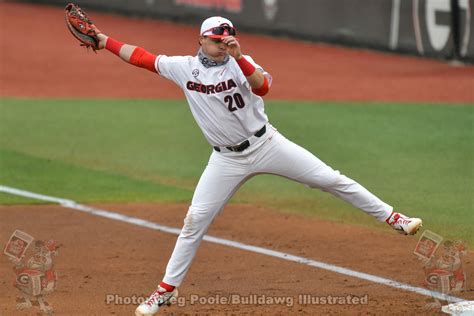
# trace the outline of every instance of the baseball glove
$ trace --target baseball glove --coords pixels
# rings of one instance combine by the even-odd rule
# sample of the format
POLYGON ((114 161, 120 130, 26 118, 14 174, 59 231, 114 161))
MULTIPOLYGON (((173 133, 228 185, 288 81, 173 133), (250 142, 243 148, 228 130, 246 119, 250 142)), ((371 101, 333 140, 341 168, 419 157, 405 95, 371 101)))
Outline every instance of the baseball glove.
POLYGON ((65 8, 65 14, 66 24, 69 30, 73 36, 81 42, 81 46, 89 47, 96 51, 100 42, 97 35, 101 33, 93 23, 88 17, 87 15, 80 7, 73 3, 69 3, 65 8))

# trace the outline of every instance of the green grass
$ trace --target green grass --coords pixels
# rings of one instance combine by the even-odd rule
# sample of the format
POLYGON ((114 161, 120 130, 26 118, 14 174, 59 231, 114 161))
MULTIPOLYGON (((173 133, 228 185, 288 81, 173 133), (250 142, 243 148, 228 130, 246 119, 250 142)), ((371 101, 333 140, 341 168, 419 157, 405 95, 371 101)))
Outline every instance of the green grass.
MULTIPOLYGON (((35 157, 21 153, 0 149, 1 180, 0 184, 52 196, 70 199, 78 199, 84 202, 125 202, 154 201, 159 200, 164 202, 187 201, 192 197, 192 191, 162 184, 139 180, 108 172, 98 171, 53 160, 35 157)), ((25 200, 19 196, 3 194, 0 197, 0 204, 38 203, 38 200, 25 200)))
MULTIPOLYGON (((112 201, 181 201, 189 199, 211 152, 184 101, 104 100, 54 100, 2 99, 0 108, 0 183, 47 194, 69 198, 83 202, 112 201)), ((334 168, 359 182, 381 198, 401 211, 423 217, 427 228, 447 237, 463 238, 474 244, 474 237, 471 231, 474 224, 474 126, 474 105, 393 104, 365 103, 315 103, 267 102, 266 109, 272 123, 287 137, 311 151, 334 168)), ((259 176, 249 181, 237 194, 233 201, 266 205, 284 211, 301 213, 322 218, 371 226, 380 225, 367 216, 328 194, 273 176, 259 176)), ((30 203, 33 201, 1 194, 0 203, 30 203)))

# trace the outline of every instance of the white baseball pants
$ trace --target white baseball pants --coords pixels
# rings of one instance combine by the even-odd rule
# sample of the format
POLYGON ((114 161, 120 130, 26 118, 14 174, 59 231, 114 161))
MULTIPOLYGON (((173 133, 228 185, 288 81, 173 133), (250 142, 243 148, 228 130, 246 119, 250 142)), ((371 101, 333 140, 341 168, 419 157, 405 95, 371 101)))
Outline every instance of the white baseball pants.
POLYGON ((381 221, 385 221, 390 215, 393 209, 390 205, 386 204, 358 183, 334 170, 308 151, 285 138, 268 123, 267 132, 246 150, 242 152, 213 152, 197 186, 182 229, 167 267, 163 282, 177 287, 180 286, 195 256, 197 250, 210 224, 223 207, 244 182, 253 176, 261 173, 279 175, 304 184, 312 188, 317 188, 330 193, 348 202, 381 221))

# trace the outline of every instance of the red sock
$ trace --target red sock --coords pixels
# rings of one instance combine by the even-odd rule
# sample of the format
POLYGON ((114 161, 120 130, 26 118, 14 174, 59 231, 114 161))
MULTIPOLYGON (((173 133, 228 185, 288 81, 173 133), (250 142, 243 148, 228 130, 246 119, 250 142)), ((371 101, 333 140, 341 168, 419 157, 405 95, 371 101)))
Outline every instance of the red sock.
POLYGON ((386 219, 386 223, 391 224, 390 221, 390 220, 394 214, 395 212, 396 211, 392 211, 392 212, 388 218, 386 219))
POLYGON ((175 287, 164 282, 161 282, 159 286, 163 288, 168 292, 172 292, 175 288, 175 287))

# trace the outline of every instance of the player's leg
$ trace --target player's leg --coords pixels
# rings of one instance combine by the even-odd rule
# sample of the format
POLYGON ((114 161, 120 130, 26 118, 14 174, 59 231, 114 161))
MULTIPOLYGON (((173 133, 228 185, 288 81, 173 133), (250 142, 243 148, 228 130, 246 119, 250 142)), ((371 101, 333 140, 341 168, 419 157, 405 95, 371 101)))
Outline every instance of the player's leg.
POLYGON ((210 224, 226 203, 238 189, 249 177, 249 169, 247 164, 243 160, 241 164, 238 159, 230 158, 215 152, 211 156, 208 165, 203 173, 195 190, 191 205, 184 221, 184 225, 176 243, 174 250, 168 263, 163 281, 155 292, 137 308, 136 315, 152 315, 157 312, 160 306, 168 302, 172 297, 177 295, 176 287, 180 286, 186 274, 189 269, 204 235, 210 224))
MULTIPOLYGON (((334 170, 308 151, 292 142, 279 133, 276 133, 259 154, 258 164, 259 172, 263 172, 277 174, 294 180, 313 188, 317 188, 330 193, 348 202, 381 221, 387 221, 393 213, 393 207, 384 202, 361 185, 355 181, 343 175, 338 171, 334 170)), ((419 226, 417 221, 414 226, 419 226)), ((404 219, 400 217, 396 221, 404 219)), ((408 233, 412 233, 411 228, 408 233)))
POLYGON ((240 163, 235 159, 226 157, 218 153, 213 153, 209 163, 201 177, 195 190, 191 205, 185 218, 183 228, 179 236, 173 253, 169 261, 163 281, 176 287, 180 285, 186 274, 190 266, 199 245, 210 224, 227 202, 244 182, 248 179, 248 174, 249 168, 245 162, 240 163))

